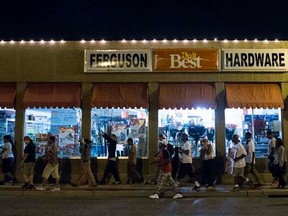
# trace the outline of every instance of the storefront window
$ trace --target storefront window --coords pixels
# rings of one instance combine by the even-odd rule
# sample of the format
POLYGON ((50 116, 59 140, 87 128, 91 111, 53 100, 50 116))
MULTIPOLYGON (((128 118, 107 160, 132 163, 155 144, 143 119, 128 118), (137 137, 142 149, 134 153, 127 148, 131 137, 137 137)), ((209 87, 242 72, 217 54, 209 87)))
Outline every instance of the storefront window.
POLYGON ((92 157, 106 157, 108 153, 105 141, 99 134, 102 131, 108 134, 116 134, 118 142, 116 150, 116 155, 119 157, 123 157, 128 156, 127 142, 126 142, 128 138, 133 138, 135 144, 137 148, 137 157, 142 158, 148 156, 147 149, 147 137, 148 115, 148 109, 102 109, 93 108, 92 111, 91 132, 91 136, 93 144, 92 153, 91 152, 92 157))
POLYGON ((15 118, 16 112, 14 109, 0 109, 0 150, 2 150, 4 142, 3 141, 3 136, 6 135, 11 135, 12 139, 14 139, 15 122, 15 118))
POLYGON ((239 135, 243 144, 246 144, 245 137, 245 133, 250 130, 253 134, 253 136, 255 143, 255 153, 256 157, 265 157, 268 153, 268 139, 266 138, 266 134, 267 130, 271 130, 276 137, 282 137, 281 122, 281 109, 225 109, 226 129, 226 152, 228 152, 228 148, 232 145, 231 140, 233 134, 235 133, 239 135))
POLYGON ((181 140, 181 134, 185 133, 189 135, 189 140, 191 141, 192 153, 193 157, 199 157, 200 143, 200 139, 206 135, 214 148, 214 153, 215 151, 215 113, 213 109, 202 109, 198 108, 196 109, 185 109, 187 110, 177 109, 172 110, 170 109, 165 109, 159 110, 158 114, 159 118, 159 134, 163 134, 166 136, 169 143, 175 146, 180 146, 183 144, 181 140))
POLYGON ((39 157, 43 156, 47 142, 47 137, 51 134, 56 137, 56 143, 58 147, 58 158, 74 158, 80 156, 79 151, 79 136, 81 133, 81 122, 82 114, 81 109, 77 108, 65 108, 61 109, 55 108, 40 109, 36 108, 34 109, 26 109, 25 118, 25 133, 23 134, 30 136, 35 143, 36 147, 36 156, 39 157))

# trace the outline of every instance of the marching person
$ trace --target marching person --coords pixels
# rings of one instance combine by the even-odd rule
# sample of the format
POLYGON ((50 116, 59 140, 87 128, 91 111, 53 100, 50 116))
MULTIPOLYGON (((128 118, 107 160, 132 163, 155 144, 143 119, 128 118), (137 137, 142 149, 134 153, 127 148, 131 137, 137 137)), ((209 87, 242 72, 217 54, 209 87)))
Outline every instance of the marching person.
POLYGON ((166 145, 162 144, 160 147, 159 158, 158 157, 159 162, 158 164, 160 168, 160 173, 158 178, 157 183, 156 189, 153 195, 149 196, 150 199, 159 199, 159 194, 162 188, 165 184, 169 185, 175 192, 177 194, 172 197, 175 199, 181 198, 184 196, 180 193, 179 192, 177 186, 175 182, 172 177, 171 173, 172 169, 169 152, 168 151, 166 148, 166 145))
POLYGON ((274 171, 275 175, 279 180, 279 182, 277 188, 285 188, 286 184, 286 182, 284 179, 284 174, 286 173, 286 169, 287 157, 285 148, 283 142, 281 138, 276 138, 276 147, 274 157, 274 171))
POLYGON ((249 130, 245 135, 246 142, 245 149, 247 153, 246 158, 245 156, 246 165, 244 171, 244 177, 247 177, 249 173, 251 173, 255 179, 257 183, 255 186, 263 186, 263 182, 262 182, 258 173, 255 167, 255 147, 254 142, 252 138, 252 134, 249 130))
POLYGON ((31 138, 29 136, 25 136, 24 139, 25 146, 24 151, 24 155, 23 153, 21 164, 22 172, 24 179, 25 182, 23 186, 21 187, 24 189, 30 189, 30 190, 34 188, 33 179, 34 170, 35 160, 36 162, 35 155, 35 145, 31 138))
POLYGON ((91 149, 92 141, 89 139, 82 139, 80 143, 81 162, 81 171, 79 176, 76 182, 75 183, 71 183, 72 186, 77 187, 84 184, 88 178, 88 182, 89 186, 93 187, 97 187, 97 186, 94 175, 93 174, 91 170, 91 149))
POLYGON ((108 146, 108 161, 106 165, 104 173, 101 182, 100 180, 100 184, 106 184, 107 178, 110 173, 112 173, 113 176, 115 180, 116 181, 112 184, 121 184, 121 182, 118 171, 117 166, 117 159, 115 154, 117 143, 117 138, 115 134, 112 134, 111 137, 107 134, 102 131, 101 131, 100 135, 106 140, 108 141, 107 148, 108 146))

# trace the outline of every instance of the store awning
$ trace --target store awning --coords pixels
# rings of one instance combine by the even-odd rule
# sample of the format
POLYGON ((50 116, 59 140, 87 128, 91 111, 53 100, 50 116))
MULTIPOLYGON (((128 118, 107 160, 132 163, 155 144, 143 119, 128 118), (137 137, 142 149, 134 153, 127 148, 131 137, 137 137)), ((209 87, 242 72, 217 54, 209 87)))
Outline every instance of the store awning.
POLYGON ((47 107, 51 108, 62 107, 66 108, 71 107, 80 107, 81 103, 81 83, 28 83, 25 91, 24 100, 24 105, 27 109, 27 107, 47 107))
POLYGON ((147 83, 93 83, 91 101, 91 107, 116 108, 120 107, 121 108, 126 107, 124 108, 129 108, 129 107, 133 108, 137 107, 138 108, 142 107, 143 108, 149 108, 148 97, 148 87, 147 83))
POLYGON ((226 85, 226 91, 227 107, 230 108, 280 108, 284 109, 284 103, 279 84, 264 84, 258 83, 254 84, 250 83, 230 83, 226 85))
POLYGON ((1 83, 0 86, 0 107, 5 108, 3 107, 9 108, 13 108, 14 106, 15 99, 16 95, 16 91, 17 87, 15 83, 1 83))
POLYGON ((178 109, 183 108, 183 109, 187 108, 191 109, 192 108, 199 108, 197 107, 205 108, 209 108, 216 109, 216 100, 215 89, 212 84, 204 83, 176 83, 159 83, 159 109, 165 108, 169 108, 173 109, 176 108, 178 109))

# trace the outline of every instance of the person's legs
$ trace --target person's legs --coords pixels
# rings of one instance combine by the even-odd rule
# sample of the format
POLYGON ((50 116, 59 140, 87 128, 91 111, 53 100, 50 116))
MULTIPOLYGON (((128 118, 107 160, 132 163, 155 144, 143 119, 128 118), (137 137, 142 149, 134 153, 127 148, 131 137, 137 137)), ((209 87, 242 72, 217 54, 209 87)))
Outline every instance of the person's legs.
POLYGON ((165 182, 166 177, 164 172, 160 171, 159 177, 158 177, 156 189, 155 188, 154 194, 160 195, 159 194, 165 182))
POLYGON ((87 167, 86 171, 87 170, 86 174, 88 179, 88 182, 90 186, 97 186, 96 181, 91 169, 91 165, 90 162, 87 162, 87 167))
POLYGON ((208 187, 210 187, 214 186, 215 177, 214 172, 214 159, 208 159, 210 160, 206 160, 206 175, 208 183, 208 187))
POLYGON ((254 177, 256 181, 258 186, 264 185, 263 184, 262 180, 261 180, 259 175, 255 167, 255 163, 251 168, 250 171, 253 176, 254 177))
POLYGON ((101 184, 105 184, 108 176, 111 171, 111 160, 108 160, 105 168, 103 176, 100 182, 101 184))
POLYGON ((117 170, 117 165, 115 161, 110 161, 112 162, 111 165, 111 171, 114 178, 117 183, 121 182, 119 175, 118 168, 117 170))
POLYGON ((77 186, 85 184, 87 180, 87 168, 88 168, 85 162, 81 162, 81 169, 80 174, 78 178, 75 183, 75 185, 71 184, 74 186, 77 186))

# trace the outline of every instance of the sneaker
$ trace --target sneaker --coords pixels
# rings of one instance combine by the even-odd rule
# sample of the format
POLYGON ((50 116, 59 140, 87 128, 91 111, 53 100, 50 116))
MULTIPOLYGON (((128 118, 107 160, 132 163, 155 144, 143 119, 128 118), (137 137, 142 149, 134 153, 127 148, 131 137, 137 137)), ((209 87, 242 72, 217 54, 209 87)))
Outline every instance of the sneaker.
POLYGON ((121 184, 121 181, 116 181, 112 184, 116 185, 121 184))
POLYGON ((181 193, 177 193, 174 197, 173 195, 173 199, 176 199, 183 198, 183 195, 181 193))
POLYGON ((240 188, 238 187, 234 187, 232 190, 232 192, 240 191, 240 188))
POLYGON ((46 187, 45 189, 43 186, 40 186, 36 187, 36 190, 42 191, 46 191, 46 187))
POLYGON ((213 186, 209 186, 208 185, 207 190, 213 190, 215 188, 213 186))
POLYGON ((28 189, 29 183, 24 183, 26 184, 22 185, 22 189, 28 189))
POLYGON ((35 188, 33 184, 28 184, 27 189, 31 190, 35 188))
POLYGON ((60 188, 58 187, 54 188, 52 188, 51 191, 60 191, 60 188))
POLYGON ((194 185, 193 190, 199 190, 200 188, 200 186, 195 186, 194 185))
POLYGON ((150 195, 149 198, 152 199, 159 199, 159 198, 158 194, 152 194, 154 195, 150 195))

